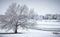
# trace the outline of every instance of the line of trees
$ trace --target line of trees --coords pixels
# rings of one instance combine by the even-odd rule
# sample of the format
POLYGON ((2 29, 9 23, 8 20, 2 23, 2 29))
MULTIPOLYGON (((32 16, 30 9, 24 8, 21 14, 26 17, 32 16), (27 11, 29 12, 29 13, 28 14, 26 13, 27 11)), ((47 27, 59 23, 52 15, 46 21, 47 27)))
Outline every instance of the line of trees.
POLYGON ((47 14, 43 16, 41 14, 40 19, 49 20, 60 20, 60 14, 47 14))
POLYGON ((23 28, 28 28, 32 27, 36 24, 38 24, 34 21, 34 16, 36 15, 33 9, 29 9, 26 5, 21 6, 16 4, 17 3, 12 3, 9 7, 5 13, 5 15, 0 15, 0 29, 6 29, 7 31, 12 29, 14 32, 15 33, 17 33, 18 26, 21 26, 23 28), (33 21, 28 22, 30 21, 28 20, 33 20, 33 21))

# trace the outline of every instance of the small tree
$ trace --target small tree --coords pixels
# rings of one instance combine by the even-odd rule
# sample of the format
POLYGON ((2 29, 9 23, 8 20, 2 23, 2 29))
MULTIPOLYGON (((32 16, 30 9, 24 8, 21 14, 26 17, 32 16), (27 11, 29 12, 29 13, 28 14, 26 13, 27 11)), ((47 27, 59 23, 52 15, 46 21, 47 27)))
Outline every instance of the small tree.
POLYGON ((2 22, 2 20, 0 21, 5 24, 1 26, 1 29, 7 29, 7 30, 13 29, 15 33, 17 33, 17 28, 18 26, 21 26, 22 28, 28 28, 27 26, 29 26, 35 23, 28 23, 28 22, 31 19, 31 16, 34 17, 35 14, 32 12, 32 13, 30 13, 30 11, 25 4, 24 6, 16 5, 16 3, 13 3, 12 5, 10 5, 4 16, 7 18, 3 19, 4 21, 6 21, 6 22, 2 22), (32 13, 33 13, 33 14, 32 13), (30 14, 30 15, 29 15, 30 14), (31 15, 32 14, 32 15, 31 15))

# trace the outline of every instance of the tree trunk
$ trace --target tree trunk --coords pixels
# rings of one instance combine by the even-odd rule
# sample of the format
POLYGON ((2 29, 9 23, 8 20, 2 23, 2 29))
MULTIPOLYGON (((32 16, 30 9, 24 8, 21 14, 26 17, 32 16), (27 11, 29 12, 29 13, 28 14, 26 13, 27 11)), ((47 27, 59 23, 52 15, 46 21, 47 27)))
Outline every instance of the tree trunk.
POLYGON ((17 24, 15 28, 15 33, 17 33, 17 24))
POLYGON ((16 22, 15 29, 15 33, 17 33, 17 23, 19 22, 16 22))

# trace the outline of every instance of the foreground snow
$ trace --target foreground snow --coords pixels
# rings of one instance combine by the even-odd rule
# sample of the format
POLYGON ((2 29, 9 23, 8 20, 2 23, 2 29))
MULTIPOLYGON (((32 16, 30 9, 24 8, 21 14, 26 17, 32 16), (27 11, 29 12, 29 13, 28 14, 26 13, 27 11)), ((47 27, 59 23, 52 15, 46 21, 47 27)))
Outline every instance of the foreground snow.
POLYGON ((52 34, 52 32, 44 31, 37 30, 33 30, 29 29, 28 31, 23 34, 0 34, 0 37, 60 37, 60 34, 52 34))

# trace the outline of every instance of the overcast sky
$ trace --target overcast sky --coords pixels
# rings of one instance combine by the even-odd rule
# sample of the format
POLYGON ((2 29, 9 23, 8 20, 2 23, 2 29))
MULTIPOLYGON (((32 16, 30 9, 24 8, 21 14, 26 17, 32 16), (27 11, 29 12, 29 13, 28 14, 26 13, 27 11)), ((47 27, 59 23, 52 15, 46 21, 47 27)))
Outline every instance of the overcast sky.
POLYGON ((23 5, 25 4, 26 5, 30 8, 34 9, 35 12, 40 15, 41 14, 47 14, 52 13, 50 14, 58 13, 59 15, 60 11, 60 0, 0 0, 0 14, 4 14, 4 11, 5 13, 7 9, 10 4, 15 2, 15 3, 23 5))

